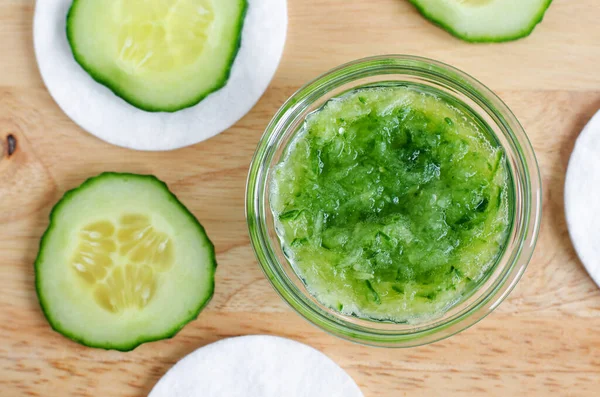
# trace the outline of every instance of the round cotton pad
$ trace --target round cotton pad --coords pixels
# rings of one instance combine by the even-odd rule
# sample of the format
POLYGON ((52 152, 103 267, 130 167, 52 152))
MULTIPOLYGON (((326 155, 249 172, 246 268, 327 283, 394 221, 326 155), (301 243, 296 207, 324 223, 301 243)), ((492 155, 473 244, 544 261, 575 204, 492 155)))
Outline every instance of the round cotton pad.
POLYGON ((156 385, 150 393, 148 397, 184 397, 193 396, 216 397, 363 397, 362 393, 350 376, 328 357, 316 350, 303 344, 283 338, 270 336, 245 336, 223 340, 199 349, 179 361, 156 385))
POLYGON ((190 145, 207 139, 229 128, 247 113, 264 93, 276 70, 284 48, 287 26, 287 0, 250 0, 243 28, 241 47, 234 62, 230 77, 225 87, 211 94, 195 106, 172 113, 152 113, 137 109, 112 93, 109 89, 93 80, 74 59, 66 37, 66 17, 72 0, 45 0, 36 2, 34 21, 34 42, 36 57, 42 77, 51 95, 62 109, 73 121, 92 134, 112 144, 139 150, 170 150, 190 145))
POLYGON ((600 287, 600 246, 598 239, 600 232, 600 110, 589 122, 578 137, 570 159, 566 176, 565 189, 565 209, 567 224, 573 245, 581 261, 596 284, 600 287))

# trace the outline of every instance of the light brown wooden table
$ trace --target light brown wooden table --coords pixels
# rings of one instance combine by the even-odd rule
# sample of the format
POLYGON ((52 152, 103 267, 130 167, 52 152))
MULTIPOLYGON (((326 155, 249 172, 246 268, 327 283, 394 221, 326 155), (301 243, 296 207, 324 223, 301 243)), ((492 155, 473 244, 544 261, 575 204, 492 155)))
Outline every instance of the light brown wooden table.
POLYGON ((81 130, 64 115, 45 90, 37 70, 32 48, 32 0, 0 0, 0 143, 0 244, 0 396, 145 396, 160 376, 182 356, 205 344, 230 336, 259 333, 281 335, 312 345, 333 358, 355 378, 366 396, 600 396, 600 289, 593 284, 576 257, 568 237, 563 214, 563 183, 567 161, 578 132, 600 105, 600 6, 597 0, 556 0, 533 35, 521 41, 497 45, 472 45, 459 41, 425 21, 404 0, 289 0, 290 25, 284 58, 273 83, 256 107, 234 127, 209 141, 178 151, 162 153, 134 152, 108 145, 81 130), (506 101, 526 128, 538 156, 544 185, 544 217, 536 253, 518 287, 496 312, 474 327, 447 340, 419 348, 396 350, 363 347, 328 335, 303 320, 278 297, 261 272, 250 247, 244 215, 244 193, 247 170, 254 148, 267 122, 284 100, 306 81, 339 64, 359 57, 387 53, 402 53, 426 56, 453 64, 483 81, 506 101), (104 170, 152 173, 163 179, 204 224, 216 245, 219 263, 216 296, 205 311, 171 340, 147 344, 127 354, 82 347, 52 331, 40 312, 33 284, 33 260, 52 205, 70 188, 104 170), (10 133, 17 139, 17 150, 8 158, 5 138, 10 133))

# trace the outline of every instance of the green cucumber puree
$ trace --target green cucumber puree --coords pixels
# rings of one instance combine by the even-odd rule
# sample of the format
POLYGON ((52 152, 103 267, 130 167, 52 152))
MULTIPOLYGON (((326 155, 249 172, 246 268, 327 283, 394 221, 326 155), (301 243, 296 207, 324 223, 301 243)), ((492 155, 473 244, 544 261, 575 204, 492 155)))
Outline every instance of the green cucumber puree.
POLYGON ((510 226, 510 180, 504 152, 486 128, 469 113, 441 96, 412 85, 391 85, 358 89, 329 101, 319 110, 309 115, 272 173, 270 200, 278 234, 285 254, 311 294, 324 305, 342 313, 368 319, 413 323, 441 315, 477 286, 486 276, 503 251, 510 226))

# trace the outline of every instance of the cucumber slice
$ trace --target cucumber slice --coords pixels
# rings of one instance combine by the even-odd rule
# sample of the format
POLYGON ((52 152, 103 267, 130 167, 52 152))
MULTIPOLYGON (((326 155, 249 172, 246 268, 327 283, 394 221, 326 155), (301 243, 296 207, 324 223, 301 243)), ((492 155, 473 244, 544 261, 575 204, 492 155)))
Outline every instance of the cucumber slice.
POLYGON ((117 95, 134 106, 147 111, 164 111, 173 112, 195 105, 208 95, 224 86, 228 79, 232 65, 241 43, 241 33, 248 0, 74 0, 67 16, 67 36, 75 59, 96 81, 108 87, 117 95))
POLYGON ((538 23, 542 21, 544 15, 553 0, 409 0, 416 7, 422 15, 460 39, 471 42, 499 42, 515 40, 529 35, 538 23))
POLYGON ((125 351, 131 350, 143 343, 172 337, 186 324, 197 317, 213 295, 216 264, 214 248, 199 222, 168 189, 165 184, 153 176, 111 173, 104 173, 86 181, 79 187, 66 193, 51 212, 49 226, 41 240, 39 252, 35 264, 36 289, 43 312, 54 330, 86 346, 125 351))

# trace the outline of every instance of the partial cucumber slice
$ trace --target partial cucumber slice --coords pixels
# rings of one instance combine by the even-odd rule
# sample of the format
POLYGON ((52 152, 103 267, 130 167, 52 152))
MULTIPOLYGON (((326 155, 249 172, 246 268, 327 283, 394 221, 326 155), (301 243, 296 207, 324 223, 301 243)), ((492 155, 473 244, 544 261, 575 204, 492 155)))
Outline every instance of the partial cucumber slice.
POLYGON ((242 28, 247 6, 246 0, 74 0, 67 18, 67 36, 75 59, 95 80, 111 89, 114 93, 138 108, 149 111, 176 111, 196 104, 211 93, 223 87, 226 83, 234 60, 240 46, 242 28))
POLYGON ((41 241, 39 253, 35 263, 36 287, 42 309, 54 330, 86 346, 128 351, 146 342, 172 337, 186 324, 197 316, 213 295, 216 264, 214 248, 199 222, 168 189, 166 185, 155 177, 130 174, 104 173, 85 182, 79 187, 66 193, 52 210, 49 226, 41 241))
POLYGON ((470 42, 498 42, 515 40, 529 35, 538 23, 542 21, 544 15, 553 0, 410 0, 425 17, 457 37, 470 42))

